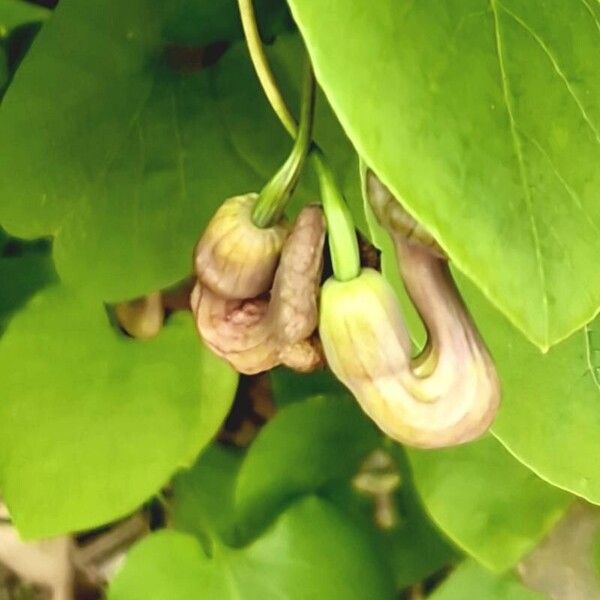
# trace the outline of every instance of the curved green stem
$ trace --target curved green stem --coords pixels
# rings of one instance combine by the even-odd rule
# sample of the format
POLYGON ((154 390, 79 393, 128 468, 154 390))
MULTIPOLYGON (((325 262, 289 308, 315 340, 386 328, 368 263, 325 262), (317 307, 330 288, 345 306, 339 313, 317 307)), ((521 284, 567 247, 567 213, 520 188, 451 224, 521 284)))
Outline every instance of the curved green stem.
POLYGON ((242 25, 252 62, 262 87, 269 102, 280 120, 293 139, 297 138, 298 128, 296 122, 289 109, 278 87, 264 51, 258 28, 252 0, 238 0, 242 25))
MULTIPOLYGON (((344 281, 352 279, 360 273, 360 261, 354 223, 332 171, 318 145, 313 142, 311 146, 306 148, 312 161, 319 180, 323 205, 328 226, 330 251, 336 279, 344 281)), ((278 87, 264 51, 257 24, 252 0, 238 0, 243 28, 252 62, 269 103, 287 131, 296 140, 295 149, 302 134, 302 116, 299 129, 278 87)), ((257 206, 253 214, 255 224, 265 223, 270 217, 265 216, 272 210, 268 208, 272 201, 268 198, 272 193, 269 188, 276 186, 275 181, 282 176, 287 164, 294 161, 294 149, 288 160, 272 181, 269 182, 261 194, 264 198, 260 203, 267 206, 265 211, 257 206)), ((314 80, 311 104, 311 111, 314 110, 314 80)), ((303 108, 308 104, 303 99, 303 108)))
POLYGON ((296 186, 303 169, 304 163, 311 146, 312 130, 314 118, 315 92, 315 83, 310 61, 307 60, 303 85, 300 124, 293 148, 288 158, 279 170, 263 189, 260 194, 252 214, 253 223, 259 227, 267 227, 279 220, 296 186))
POLYGON ((360 272, 360 259, 355 227, 350 211, 341 193, 332 171, 318 147, 312 150, 313 161, 319 180, 323 206, 328 226, 329 245, 335 279, 341 281, 348 281, 358 276, 360 272))

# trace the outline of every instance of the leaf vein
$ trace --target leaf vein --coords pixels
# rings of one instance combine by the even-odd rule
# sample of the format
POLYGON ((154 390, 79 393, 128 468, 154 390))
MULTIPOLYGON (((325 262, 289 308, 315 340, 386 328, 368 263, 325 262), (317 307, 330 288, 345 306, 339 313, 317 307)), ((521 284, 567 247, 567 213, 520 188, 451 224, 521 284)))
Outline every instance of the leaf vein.
POLYGON ((551 170, 567 193, 573 203, 583 215, 586 220, 600 237, 600 228, 596 222, 595 223, 585 209, 581 200, 578 195, 558 169, 552 160, 546 149, 536 139, 529 135, 526 136, 530 142, 540 153, 549 165, 551 170))
POLYGON ((600 391, 600 379, 598 375, 598 368, 593 363, 591 354, 592 350, 592 346, 591 339, 592 330, 590 324, 586 324, 584 328, 584 335, 586 355, 587 368, 597 389, 600 391))
POLYGON ((139 102, 127 124, 122 130, 122 134, 118 139, 111 150, 107 154, 94 183, 98 185, 102 184, 109 173, 112 166, 133 130, 139 122, 141 116, 145 109, 149 99, 154 89, 156 80, 153 76, 151 83, 147 87, 146 93, 141 95, 139 102))
POLYGON ((503 45, 500 28, 497 0, 490 0, 496 44, 496 52, 500 73, 500 77, 505 106, 509 119, 513 149, 517 160, 521 182, 524 193, 524 198, 530 222, 532 239, 536 255, 542 297, 542 301, 546 330, 546 341, 548 338, 549 316, 549 310, 546 280, 541 244, 535 215, 533 210, 531 192, 524 161, 522 145, 517 128, 511 97, 510 84, 503 56, 503 45))
MULTIPOLYGON (((581 0, 582 3, 586 9, 590 14, 595 23, 598 30, 600 33, 600 21, 596 15, 593 8, 587 3, 587 0, 581 0)), ((596 0, 598 7, 600 7, 600 0, 596 0)))
POLYGON ((506 7, 498 0, 494 0, 501 9, 527 32, 543 51, 549 60, 559 78, 564 84, 570 96, 577 106, 584 121, 593 133, 597 143, 600 144, 600 132, 591 119, 582 103, 552 52, 542 38, 525 22, 521 18, 506 7))
POLYGON ((270 178, 270 175, 266 175, 260 172, 256 166, 251 162, 237 146, 231 131, 228 125, 222 109, 219 94, 216 88, 216 84, 214 76, 211 71, 208 75, 210 94, 215 106, 216 115, 224 133, 223 138, 231 149, 234 155, 238 157, 243 165, 245 166, 255 175, 261 180, 266 181, 270 178))

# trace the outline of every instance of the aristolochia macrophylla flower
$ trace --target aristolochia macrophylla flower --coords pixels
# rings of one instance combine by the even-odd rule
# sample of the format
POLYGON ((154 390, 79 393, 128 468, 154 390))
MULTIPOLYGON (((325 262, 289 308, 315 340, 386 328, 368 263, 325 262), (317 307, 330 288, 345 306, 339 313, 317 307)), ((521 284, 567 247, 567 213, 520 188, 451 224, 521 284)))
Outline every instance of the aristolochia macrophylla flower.
POLYGON ((227 360, 241 373, 251 374, 267 370, 279 364, 283 364, 300 371, 311 371, 321 365, 322 361, 319 342, 314 335, 318 320, 317 305, 318 289, 322 267, 322 250, 324 241, 325 227, 321 209, 315 206, 309 206, 302 210, 291 233, 283 246, 280 260, 272 285, 271 294, 240 300, 223 298, 199 281, 192 294, 191 303, 199 332, 205 342, 214 352, 227 360))
POLYGON ((195 269, 200 283, 222 297, 239 300, 254 297, 269 290, 272 282, 282 248, 289 231, 287 224, 282 221, 268 228, 258 228, 252 221, 252 212, 258 196, 255 192, 227 199, 213 216, 195 250, 195 269))
POLYGON ((442 251, 429 234, 410 216, 372 172, 367 171, 365 180, 367 197, 379 221, 389 232, 394 242, 399 266, 407 290, 427 330, 428 338, 424 351, 415 359, 411 359, 411 344, 393 291, 378 271, 364 270, 357 279, 344 282, 331 280, 322 288, 319 331, 326 357, 333 371, 352 391, 363 408, 384 432, 407 445, 426 448, 444 447, 463 443, 482 435, 492 422, 499 404, 500 388, 493 362, 455 286, 442 251))

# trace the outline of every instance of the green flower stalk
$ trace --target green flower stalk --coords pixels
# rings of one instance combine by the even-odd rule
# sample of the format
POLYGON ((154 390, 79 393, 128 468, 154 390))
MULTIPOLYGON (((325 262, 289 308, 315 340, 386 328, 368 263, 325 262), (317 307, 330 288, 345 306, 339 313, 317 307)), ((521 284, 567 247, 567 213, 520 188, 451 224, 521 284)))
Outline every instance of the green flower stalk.
POLYGON ((322 252, 325 234, 325 225, 321 209, 315 205, 303 208, 291 233, 285 242, 275 276, 269 284, 271 293, 245 299, 227 298, 213 292, 211 288, 198 282, 192 294, 191 303, 200 335, 213 352, 227 360, 239 373, 254 374, 283 364, 298 371, 307 372, 322 366, 323 361, 319 342, 314 334, 318 320, 317 300, 322 268, 322 252))
MULTIPOLYGON (((479 437, 489 428, 499 406, 500 388, 493 362, 452 280, 447 263, 430 243, 392 228, 386 214, 376 215, 393 237, 404 283, 428 331, 428 341, 423 354, 412 360, 410 339, 394 292, 382 275, 372 269, 363 269, 357 278, 346 281, 330 280, 322 287, 319 330, 325 356, 333 372, 353 393, 365 411, 385 433, 396 440, 413 447, 436 448, 460 444, 479 437)), ((391 195, 373 174, 369 173, 367 183, 368 197, 377 196, 373 207, 376 211, 389 203, 380 201, 391 195)))
POLYGON ((312 153, 314 166, 319 182, 322 202, 326 217, 328 232, 328 240, 334 276, 338 280, 345 281, 355 278, 360 272, 360 259, 355 228, 351 213, 345 201, 335 177, 320 149, 315 148, 312 153))

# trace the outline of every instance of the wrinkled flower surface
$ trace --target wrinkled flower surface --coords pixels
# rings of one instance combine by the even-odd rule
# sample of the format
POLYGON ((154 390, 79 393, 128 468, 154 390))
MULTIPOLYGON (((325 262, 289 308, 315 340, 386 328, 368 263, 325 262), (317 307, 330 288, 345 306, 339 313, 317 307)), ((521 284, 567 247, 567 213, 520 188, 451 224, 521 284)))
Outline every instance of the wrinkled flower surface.
POLYGON ((199 333, 207 345, 217 354, 227 360, 241 373, 254 374, 282 364, 299 371, 311 371, 322 366, 322 355, 319 341, 315 334, 318 318, 317 299, 322 267, 322 254, 325 232, 324 217, 318 206, 308 206, 301 211, 292 231, 282 245, 274 277, 269 264, 259 261, 252 266, 249 256, 244 267, 245 277, 251 280, 250 290, 263 289, 258 295, 240 299, 217 293, 200 278, 192 294, 191 303, 199 333), (256 281, 268 281, 268 284, 255 285, 256 281), (249 276, 253 272, 256 280, 249 276))

